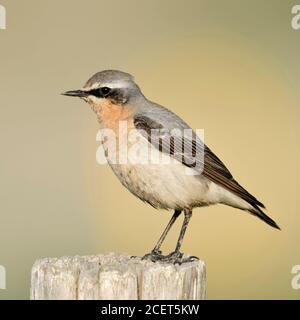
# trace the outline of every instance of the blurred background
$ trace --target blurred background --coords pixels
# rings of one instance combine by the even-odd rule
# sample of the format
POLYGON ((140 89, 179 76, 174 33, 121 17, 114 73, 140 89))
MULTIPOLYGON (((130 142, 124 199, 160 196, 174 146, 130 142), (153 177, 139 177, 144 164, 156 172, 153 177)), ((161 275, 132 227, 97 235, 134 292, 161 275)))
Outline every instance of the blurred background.
MULTIPOLYGON (((300 299, 300 292, 291 288, 291 268, 300 262, 299 133, 300 31, 293 30, 291 25, 293 1, 272 0, 260 1, 249 0, 141 1, 136 0, 116 1, 89 0, 83 1, 59 0, 0 0, 7 12, 7 30, 0 30, 0 123, 1 127, 0 206, 0 265, 5 266, 7 274, 7 290, 0 290, 0 299, 29 299, 31 266, 37 258, 70 255, 87 255, 114 251, 136 255, 142 255, 151 250, 169 219, 170 213, 156 210, 138 200, 123 187, 108 167, 96 164, 98 123, 94 114, 83 101, 61 97, 60 92, 81 87, 91 75, 104 69, 119 69, 133 74, 147 97, 175 111, 194 128, 204 129, 206 144, 224 161, 236 179, 267 206, 269 215, 282 227, 282 232, 273 229, 254 217, 232 208, 220 205, 196 210, 183 244, 183 251, 196 255, 207 263, 207 299, 300 299)), ((181 221, 179 221, 167 240, 164 251, 174 250, 181 221)))

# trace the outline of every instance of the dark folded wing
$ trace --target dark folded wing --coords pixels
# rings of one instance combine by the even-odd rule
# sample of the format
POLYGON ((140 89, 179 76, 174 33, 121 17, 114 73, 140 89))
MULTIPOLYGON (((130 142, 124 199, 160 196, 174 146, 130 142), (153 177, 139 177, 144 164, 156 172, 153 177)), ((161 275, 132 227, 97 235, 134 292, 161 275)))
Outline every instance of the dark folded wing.
POLYGON ((140 115, 136 115, 134 119, 134 125, 148 141, 160 151, 171 156, 186 166, 194 169, 207 178, 217 184, 225 188, 246 201, 255 207, 260 207, 264 208, 264 205, 248 192, 236 181, 220 159, 206 146, 195 133, 176 135, 172 134, 169 130, 164 128, 160 123, 148 117, 140 115))

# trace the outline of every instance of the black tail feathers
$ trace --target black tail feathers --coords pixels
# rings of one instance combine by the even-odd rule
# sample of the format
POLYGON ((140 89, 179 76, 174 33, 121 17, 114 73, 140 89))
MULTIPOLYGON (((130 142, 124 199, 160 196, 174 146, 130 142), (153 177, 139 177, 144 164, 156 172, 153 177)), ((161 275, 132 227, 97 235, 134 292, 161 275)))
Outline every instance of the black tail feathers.
POLYGON ((281 230, 280 228, 274 220, 273 220, 267 215, 256 205, 253 205, 252 203, 253 209, 254 210, 249 210, 250 213, 256 216, 262 220, 269 225, 277 229, 281 230))

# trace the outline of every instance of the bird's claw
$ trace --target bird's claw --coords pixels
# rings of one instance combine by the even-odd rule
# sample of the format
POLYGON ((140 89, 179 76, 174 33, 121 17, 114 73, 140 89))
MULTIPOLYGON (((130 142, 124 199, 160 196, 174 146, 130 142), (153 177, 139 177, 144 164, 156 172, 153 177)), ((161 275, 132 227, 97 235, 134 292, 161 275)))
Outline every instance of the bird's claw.
POLYGON ((187 256, 185 257, 183 253, 174 251, 169 255, 166 258, 166 262, 169 262, 175 264, 179 264, 193 262, 199 260, 199 258, 195 256, 187 256))
POLYGON ((178 251, 175 251, 166 256, 165 257, 163 261, 167 263, 178 264, 182 264, 184 259, 183 258, 183 253, 182 253, 178 251))
POLYGON ((142 260, 149 260, 153 262, 158 262, 174 264, 178 264, 180 265, 184 263, 188 263, 193 262, 199 260, 199 258, 195 256, 190 256, 184 257, 184 254, 178 251, 175 251, 166 256, 162 255, 160 251, 153 250, 152 252, 142 257, 142 260))
POLYGON ((152 250, 151 252, 147 254, 142 257, 142 260, 151 260, 153 262, 161 261, 164 257, 162 254, 163 253, 159 250, 152 250))
POLYGON ((164 258, 163 261, 167 263, 178 264, 180 265, 184 263, 188 263, 193 262, 199 260, 199 258, 195 256, 189 256, 185 257, 184 254, 178 251, 175 251, 171 253, 164 258))

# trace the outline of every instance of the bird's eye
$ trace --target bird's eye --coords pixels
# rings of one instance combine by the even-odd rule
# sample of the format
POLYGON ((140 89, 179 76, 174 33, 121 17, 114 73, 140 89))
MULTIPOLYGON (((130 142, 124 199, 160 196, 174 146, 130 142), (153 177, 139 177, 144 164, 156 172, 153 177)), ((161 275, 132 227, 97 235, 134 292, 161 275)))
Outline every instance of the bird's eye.
POLYGON ((94 97, 100 98, 104 98, 106 97, 111 93, 112 89, 108 87, 100 87, 102 88, 94 89, 93 89, 89 91, 89 95, 96 96, 94 97))
POLYGON ((99 89, 101 93, 104 97, 108 95, 111 91, 112 90, 108 87, 103 87, 99 89))

